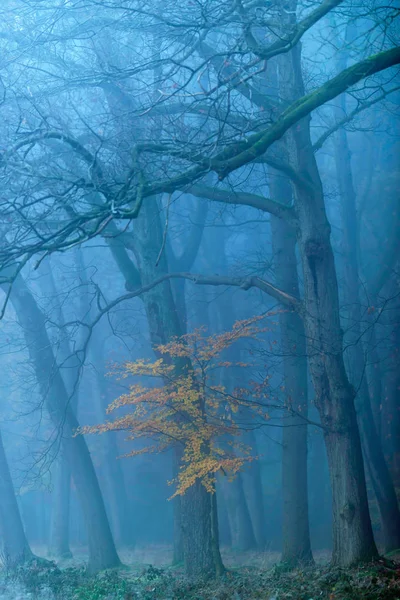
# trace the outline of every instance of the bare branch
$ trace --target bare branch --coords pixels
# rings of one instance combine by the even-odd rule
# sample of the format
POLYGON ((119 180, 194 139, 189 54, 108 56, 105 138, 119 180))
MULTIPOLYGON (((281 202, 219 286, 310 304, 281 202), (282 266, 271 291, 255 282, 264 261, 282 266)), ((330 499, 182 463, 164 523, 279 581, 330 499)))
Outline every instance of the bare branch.
POLYGON ((290 224, 295 225, 296 219, 293 208, 278 204, 277 202, 265 197, 245 192, 238 192, 220 189, 216 187, 212 188, 198 184, 189 187, 187 191, 194 196, 233 205, 242 205, 249 206, 287 220, 290 224))

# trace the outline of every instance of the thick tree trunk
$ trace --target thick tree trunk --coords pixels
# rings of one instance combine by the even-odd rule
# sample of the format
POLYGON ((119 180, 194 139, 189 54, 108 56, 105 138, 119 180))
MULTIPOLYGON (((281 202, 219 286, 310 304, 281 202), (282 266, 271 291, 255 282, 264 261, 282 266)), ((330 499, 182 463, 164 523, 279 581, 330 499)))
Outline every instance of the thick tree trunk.
MULTIPOLYGON (((308 398, 306 344, 303 324, 299 315, 293 312, 286 311, 279 314, 281 348, 283 364, 285 412, 283 416, 282 449, 283 538, 282 561, 293 567, 300 562, 309 562, 313 561, 310 538, 308 508, 307 436, 308 398)), ((271 228, 274 259, 274 274, 277 287, 294 296, 299 298, 299 290, 296 255, 296 238, 294 230, 283 220, 271 215, 271 228)), ((271 198, 286 205, 291 205, 292 193, 290 182, 281 175, 270 171, 269 185, 271 198)), ((281 147, 285 155, 283 143, 281 147)))
MULTIPOLYGON (((297 168, 305 182, 297 186, 295 208, 298 220, 297 237, 302 266, 304 287, 303 315, 310 369, 315 392, 315 400, 324 430, 332 489, 333 529, 333 563, 344 566, 370 560, 378 556, 373 536, 368 505, 362 452, 354 402, 355 393, 347 377, 343 359, 343 343, 339 312, 338 287, 333 253, 330 240, 330 228, 326 215, 322 186, 311 143, 309 125, 310 119, 306 118, 300 122, 293 133, 297 157, 297 168)), ((299 46, 291 54, 296 95, 301 95, 304 90, 302 78, 299 46)))
POLYGON ((313 475, 310 481, 309 491, 310 525, 312 546, 319 549, 327 549, 332 547, 332 520, 331 491, 329 479, 329 471, 327 461, 325 443, 322 431, 313 431, 309 441, 309 449, 311 443, 311 455, 309 463, 310 471, 313 475))
POLYGON ((72 410, 69 397, 65 385, 58 369, 46 330, 46 320, 20 275, 15 281, 11 298, 19 322, 22 327, 41 393, 57 433, 61 437, 63 452, 69 464, 82 508, 88 533, 89 553, 88 571, 93 572, 117 566, 120 564, 115 548, 95 470, 85 440, 83 436, 73 436, 78 426, 78 422, 72 410))
POLYGON ((181 497, 182 521, 182 537, 184 556, 185 574, 192 579, 199 579, 220 576, 224 571, 219 549, 217 516, 216 495, 208 492, 199 480, 181 497))
MULTIPOLYGON (((301 192, 296 206, 299 220, 298 243, 302 262, 304 286, 304 322, 308 345, 309 364, 316 395, 316 404, 324 427, 333 498, 333 563, 345 566, 376 557, 377 553, 373 537, 368 507, 363 459, 354 403, 354 391, 347 378, 343 360, 342 332, 339 317, 338 289, 332 249, 330 242, 330 229, 326 218, 322 192, 319 186, 313 191, 301 192)), ((301 172, 309 174, 311 165, 304 165, 301 172)), ((299 155, 305 150, 298 139, 299 155)), ((315 169, 313 177, 319 177, 315 169)))
POLYGON ((372 484, 378 505, 382 527, 385 550, 390 551, 400 547, 400 514, 395 491, 385 459, 380 439, 377 432, 372 411, 367 382, 365 375, 365 362, 360 341, 362 337, 361 325, 362 317, 359 289, 359 271, 356 202, 351 167, 351 157, 346 132, 342 129, 336 135, 336 142, 335 153, 337 173, 342 203, 342 214, 344 238, 344 244, 346 252, 344 270, 345 303, 347 307, 348 331, 347 339, 348 349, 348 364, 349 376, 357 392, 355 401, 366 465, 370 475, 372 484))
POLYGON ((2 557, 5 562, 5 567, 15 567, 33 558, 33 555, 26 538, 22 521, 16 498, 14 489, 4 449, 1 433, 0 431, 0 537, 2 541, 2 557))

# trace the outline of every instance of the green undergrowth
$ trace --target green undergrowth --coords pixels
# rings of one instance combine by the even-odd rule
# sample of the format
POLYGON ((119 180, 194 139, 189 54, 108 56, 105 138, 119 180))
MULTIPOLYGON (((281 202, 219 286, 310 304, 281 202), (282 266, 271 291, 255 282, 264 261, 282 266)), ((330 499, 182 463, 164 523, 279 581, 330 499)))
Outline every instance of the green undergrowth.
POLYGON ((45 600, 144 600, 328 600, 400 600, 400 565, 384 560, 373 564, 346 570, 337 568, 319 567, 289 570, 283 565, 278 565, 268 570, 262 570, 254 567, 240 568, 230 571, 217 581, 190 583, 175 569, 159 569, 151 566, 144 569, 116 570, 105 571, 94 577, 89 577, 82 568, 59 569, 54 563, 45 565, 34 564, 2 574, 2 584, 3 589, 16 584, 24 588, 27 598, 45 600))

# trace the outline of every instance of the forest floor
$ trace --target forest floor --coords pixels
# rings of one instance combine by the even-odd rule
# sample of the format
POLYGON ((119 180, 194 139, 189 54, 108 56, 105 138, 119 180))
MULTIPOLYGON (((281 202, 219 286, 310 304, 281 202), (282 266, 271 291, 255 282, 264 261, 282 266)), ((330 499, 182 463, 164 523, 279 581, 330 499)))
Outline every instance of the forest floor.
MULTIPOLYGON (((354 569, 341 569, 328 567, 328 552, 316 553, 316 566, 288 571, 279 561, 279 553, 270 552, 260 553, 223 551, 223 559, 228 572, 217 581, 204 583, 189 583, 183 576, 180 568, 169 567, 171 556, 170 550, 160 545, 147 548, 139 548, 132 552, 121 552, 121 557, 126 566, 122 569, 106 571, 94 577, 88 577, 84 571, 85 553, 77 551, 73 560, 44 565, 35 562, 29 567, 6 571, 0 569, 0 600, 211 600, 400 600, 400 553, 379 562, 354 569)), ((40 549, 35 549, 41 555, 40 549)))

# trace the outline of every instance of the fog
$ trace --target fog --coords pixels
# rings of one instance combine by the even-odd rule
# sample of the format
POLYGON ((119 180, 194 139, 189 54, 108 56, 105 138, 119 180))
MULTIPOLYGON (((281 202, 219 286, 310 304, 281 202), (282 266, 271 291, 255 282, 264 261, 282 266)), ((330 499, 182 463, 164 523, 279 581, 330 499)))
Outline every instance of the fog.
POLYGON ((0 393, 0 599, 235 599, 379 599, 400 597, 400 180, 398 3, 391 1, 321 0, 3 0, 0 7, 0 393))

